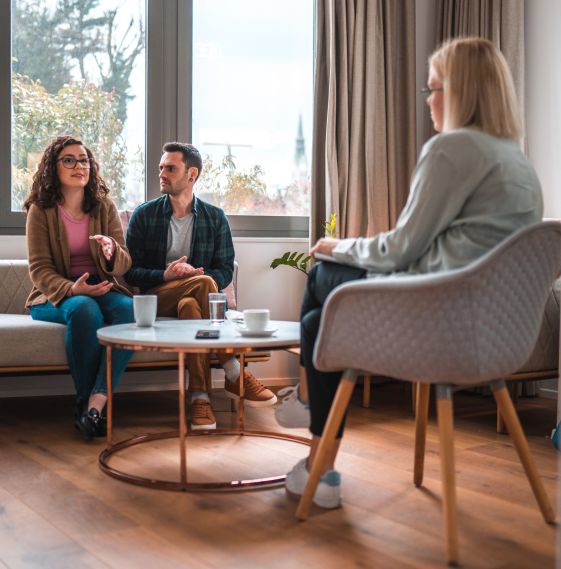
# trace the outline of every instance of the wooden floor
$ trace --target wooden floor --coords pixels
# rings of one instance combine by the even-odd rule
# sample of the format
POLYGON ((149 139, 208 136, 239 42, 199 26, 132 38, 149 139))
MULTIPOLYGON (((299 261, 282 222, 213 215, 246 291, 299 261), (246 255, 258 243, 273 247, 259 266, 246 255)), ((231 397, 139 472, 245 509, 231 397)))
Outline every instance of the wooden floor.
MULTIPOLYGON (((431 400, 424 488, 417 489, 412 485, 413 431, 410 391, 394 383, 372 389, 372 409, 360 407, 361 392, 356 392, 337 468, 343 473, 344 508, 328 512, 314 507, 307 522, 295 521, 296 504, 282 489, 234 494, 192 494, 143 489, 107 477, 97 467, 97 458, 104 445, 103 439, 88 444, 75 433, 69 413, 71 397, 0 399, 0 568, 81 568, 247 568, 424 568, 445 567, 437 429, 431 400)), ((555 567, 555 527, 544 524, 509 438, 495 433, 495 408, 492 398, 461 394, 455 396, 456 450, 461 565, 466 568, 511 569, 518 568, 545 569, 555 567)), ((189 438, 188 464, 190 480, 264 476, 287 472, 306 451, 302 446, 277 441, 226 437, 189 438)), ((118 394, 116 398, 117 438, 176 429, 177 396, 169 393, 118 394)), ((550 499, 556 499, 557 456, 548 437, 555 422, 555 401, 543 399, 521 399, 517 406, 550 499)), ((167 478, 177 477, 177 441, 159 442, 115 456, 114 466, 167 478)), ((247 428, 276 429, 272 408, 247 411, 247 428)), ((219 427, 235 426, 228 400, 218 392, 213 397, 219 427)))

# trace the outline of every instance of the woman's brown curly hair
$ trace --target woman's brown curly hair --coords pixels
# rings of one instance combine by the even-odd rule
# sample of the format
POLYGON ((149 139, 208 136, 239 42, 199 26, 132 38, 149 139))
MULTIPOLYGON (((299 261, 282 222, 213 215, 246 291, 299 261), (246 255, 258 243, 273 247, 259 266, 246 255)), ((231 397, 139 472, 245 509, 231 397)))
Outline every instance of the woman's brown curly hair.
POLYGON ((57 172, 57 160, 63 149, 72 145, 79 145, 84 147, 89 158, 93 158, 93 163, 90 169, 88 182, 84 188, 84 199, 82 208, 85 213, 96 214, 102 198, 109 194, 109 189, 99 171, 99 166, 90 149, 84 145, 81 139, 66 135, 58 137, 49 144, 45 150, 33 178, 29 194, 23 206, 23 211, 27 212, 33 203, 42 209, 47 209, 55 207, 57 202, 64 203, 64 198, 60 188, 60 183, 57 172))

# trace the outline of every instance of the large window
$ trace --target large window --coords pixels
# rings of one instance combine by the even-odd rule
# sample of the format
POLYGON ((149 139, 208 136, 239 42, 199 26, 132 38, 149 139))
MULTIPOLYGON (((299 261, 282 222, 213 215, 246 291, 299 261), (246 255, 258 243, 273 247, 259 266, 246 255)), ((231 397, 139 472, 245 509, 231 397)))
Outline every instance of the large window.
POLYGON ((221 207, 229 214, 309 215, 310 189, 310 161, 313 97, 313 1, 307 0, 193 0, 193 94, 192 133, 193 143, 206 158, 207 167, 199 186, 199 195, 221 207))
POLYGON ((145 140, 145 22, 144 5, 141 1, 114 2, 110 0, 12 0, 12 180, 11 211, 20 211, 37 164, 45 147, 59 134, 78 136, 93 152, 110 189, 120 208, 132 208, 145 201, 144 172, 145 140))
POLYGON ((95 154, 121 210, 160 196, 157 174, 162 145, 169 140, 191 141, 202 153, 206 168, 196 187, 200 197, 225 208, 235 236, 282 236, 305 237, 308 233, 312 133, 314 14, 314 0, 31 0, 0 0, 0 11, 12 17, 0 19, 0 234, 23 234, 26 221, 20 210, 32 177, 45 146, 58 134, 79 135, 95 154))

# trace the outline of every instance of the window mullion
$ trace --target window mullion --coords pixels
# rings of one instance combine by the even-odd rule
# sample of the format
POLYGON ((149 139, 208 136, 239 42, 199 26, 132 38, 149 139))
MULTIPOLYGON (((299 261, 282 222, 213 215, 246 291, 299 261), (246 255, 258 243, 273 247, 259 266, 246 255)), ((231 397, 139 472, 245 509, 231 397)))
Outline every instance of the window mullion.
MULTIPOLYGON (((12 185, 11 162, 11 128, 12 98, 11 89, 12 57, 11 34, 11 17, 0 18, 0 228, 25 228, 25 217, 20 213, 11 211, 11 191, 12 185)), ((0 0, 0 14, 11 14, 11 0, 0 0)))

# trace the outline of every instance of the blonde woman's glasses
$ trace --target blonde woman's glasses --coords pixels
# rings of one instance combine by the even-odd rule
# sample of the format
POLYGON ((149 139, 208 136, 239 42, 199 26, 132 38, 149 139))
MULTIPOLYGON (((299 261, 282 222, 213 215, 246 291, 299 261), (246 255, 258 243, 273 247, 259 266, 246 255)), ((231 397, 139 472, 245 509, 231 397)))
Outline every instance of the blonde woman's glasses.
POLYGON ((424 98, 427 103, 434 92, 438 91, 442 91, 445 89, 443 88, 438 88, 432 89, 428 87, 421 88, 421 92, 424 98))

